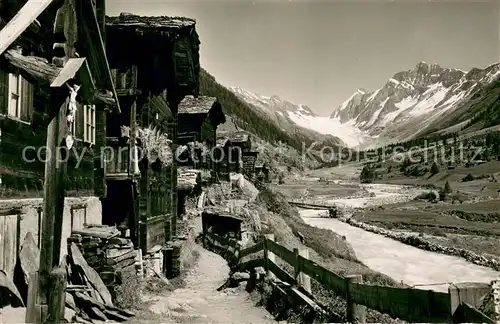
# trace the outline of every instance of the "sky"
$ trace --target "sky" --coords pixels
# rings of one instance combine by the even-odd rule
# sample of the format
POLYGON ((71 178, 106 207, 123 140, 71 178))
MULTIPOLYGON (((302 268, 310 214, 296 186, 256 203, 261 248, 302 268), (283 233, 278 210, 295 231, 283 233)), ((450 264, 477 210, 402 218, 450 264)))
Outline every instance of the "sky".
POLYGON ((495 1, 436 0, 432 2, 425 0, 348 0, 341 1, 329 0, 292 1, 250 0, 196 0, 173 1, 165 0, 106 0, 107 15, 114 16, 123 11, 143 15, 187 16, 197 20, 197 31, 200 36, 200 54, 201 66, 214 76, 221 85, 232 87, 241 87, 265 96, 277 95, 296 104, 306 104, 319 115, 329 115, 359 87, 372 92, 381 86, 396 72, 413 68, 420 61, 435 63, 445 67, 469 70, 474 67, 482 68, 499 61, 499 8, 495 1))

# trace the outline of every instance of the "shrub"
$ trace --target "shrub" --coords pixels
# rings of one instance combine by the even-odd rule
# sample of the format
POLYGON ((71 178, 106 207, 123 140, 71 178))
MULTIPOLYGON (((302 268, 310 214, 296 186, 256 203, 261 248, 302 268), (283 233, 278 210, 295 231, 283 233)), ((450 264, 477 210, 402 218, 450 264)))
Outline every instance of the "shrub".
POLYGON ((450 186, 448 181, 447 181, 443 189, 439 191, 440 200, 443 201, 447 200, 449 194, 452 193, 452 190, 450 186))
POLYGON ((435 174, 439 173, 439 168, 436 162, 433 162, 433 163, 430 170, 431 176, 435 175, 435 174))
POLYGON ((437 196, 435 192, 433 191, 430 191, 422 193, 414 198, 416 200, 425 200, 432 201, 437 199, 437 196))
POLYGON ((365 165, 362 170, 361 174, 360 175, 360 179, 361 183, 372 183, 375 178, 375 169, 368 165, 365 165))
POLYGON ((120 285, 115 286, 115 290, 116 298, 115 302, 116 306, 125 309, 139 309, 141 302, 141 284, 138 277, 135 272, 131 271, 123 273, 122 281, 120 285))
POLYGON ((462 182, 467 182, 475 180, 475 177, 469 173, 469 174, 462 179, 462 182))

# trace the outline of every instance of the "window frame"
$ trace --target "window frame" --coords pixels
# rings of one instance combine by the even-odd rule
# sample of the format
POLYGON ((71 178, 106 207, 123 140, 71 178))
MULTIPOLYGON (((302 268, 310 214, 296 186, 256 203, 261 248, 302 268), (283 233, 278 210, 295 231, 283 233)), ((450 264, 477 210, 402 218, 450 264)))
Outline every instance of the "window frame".
POLYGON ((96 122, 95 124, 96 116, 96 106, 92 104, 82 104, 83 110, 83 116, 84 128, 83 141, 92 145, 95 145, 96 133, 96 122))
POLYGON ((34 107, 34 100, 36 88, 34 84, 24 77, 19 68, 9 67, 0 71, 0 82, 3 82, 2 92, 4 96, 0 96, 4 105, 0 112, 0 116, 7 119, 28 125, 31 125, 33 117, 34 107), (16 91, 12 91, 14 87, 12 82, 14 79, 17 84, 15 86, 16 91), (13 96, 15 96, 16 106, 13 108, 13 96))
POLYGON ((22 98, 22 94, 23 86, 22 88, 23 78, 19 72, 10 71, 7 74, 8 101, 7 106, 7 116, 17 119, 21 120, 23 104, 22 98), (17 85, 16 84, 17 93, 12 92, 13 85, 12 84, 12 80, 13 76, 15 78, 17 85), (12 97, 16 95, 16 107, 12 108, 12 97), (14 114, 11 110, 15 110, 14 114))

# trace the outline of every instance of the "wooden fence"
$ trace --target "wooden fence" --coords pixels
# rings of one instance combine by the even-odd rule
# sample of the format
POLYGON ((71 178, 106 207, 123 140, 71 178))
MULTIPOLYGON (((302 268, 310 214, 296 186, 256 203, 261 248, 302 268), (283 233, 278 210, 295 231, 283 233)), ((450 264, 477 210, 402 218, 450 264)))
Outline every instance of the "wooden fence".
POLYGON ((299 277, 304 274, 314 279, 340 296, 344 296, 348 302, 347 318, 352 318, 353 314, 348 314, 361 305, 402 320, 413 322, 444 323, 449 322, 460 323, 469 322, 494 323, 494 321, 472 306, 477 304, 479 296, 477 289, 479 285, 483 290, 487 284, 473 284, 469 287, 462 285, 451 285, 448 293, 410 288, 397 288, 366 284, 362 284, 362 278, 357 283, 352 277, 362 277, 354 276, 347 278, 335 274, 314 262, 300 255, 298 250, 291 251, 266 237, 251 247, 243 249, 236 240, 226 238, 210 233, 205 233, 204 243, 211 246, 227 260, 231 266, 243 270, 258 266, 262 266, 282 281, 295 285, 299 284, 299 277), (293 276, 281 268, 274 262, 274 255, 291 265, 295 270, 293 276), (264 257, 245 261, 251 255, 263 251, 264 257))

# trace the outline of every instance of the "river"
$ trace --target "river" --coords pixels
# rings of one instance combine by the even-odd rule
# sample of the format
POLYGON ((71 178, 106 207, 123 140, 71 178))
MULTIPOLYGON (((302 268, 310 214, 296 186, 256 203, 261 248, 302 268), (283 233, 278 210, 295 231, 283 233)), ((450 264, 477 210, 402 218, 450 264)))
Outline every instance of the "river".
MULTIPOLYGON (((489 282, 494 279, 499 279, 500 273, 489 268, 476 265, 468 262, 462 258, 435 253, 416 248, 374 233, 368 232, 335 219, 317 217, 323 211, 313 210, 300 210, 300 214, 306 223, 315 226, 328 229, 345 236, 352 246, 359 260, 372 269, 387 275, 398 281, 402 281, 410 285, 417 285, 421 289, 429 289, 437 291, 447 291, 448 283, 471 282, 489 282)), ((408 200, 414 195, 415 191, 401 186, 377 184, 378 185, 366 185, 365 189, 374 193, 376 197, 370 197, 346 199, 339 199, 331 198, 326 201, 350 208, 357 208, 385 204, 396 201, 408 200)))

